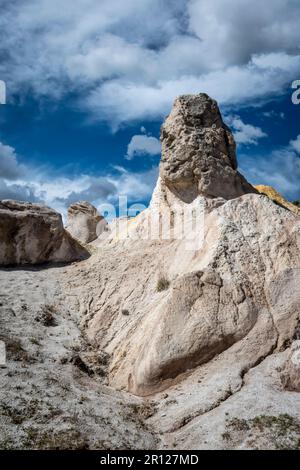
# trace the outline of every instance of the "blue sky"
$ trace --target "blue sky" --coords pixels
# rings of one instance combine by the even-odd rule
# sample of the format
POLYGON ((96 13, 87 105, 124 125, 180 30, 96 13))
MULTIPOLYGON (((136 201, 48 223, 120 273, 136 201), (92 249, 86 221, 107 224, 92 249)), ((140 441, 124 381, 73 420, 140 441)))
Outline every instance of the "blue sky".
POLYGON ((160 125, 170 110, 175 97, 184 93, 206 92, 219 102, 224 118, 236 136, 240 169, 253 184, 271 184, 291 200, 300 199, 300 106, 292 103, 292 82, 300 78, 300 3, 294 0, 272 0, 272 9, 260 1, 232 0, 92 0, 63 1, 52 0, 1 0, 0 35, 0 78, 7 84, 7 105, 0 105, 0 198, 11 198, 44 202, 64 213, 69 203, 85 198, 96 205, 106 202, 116 202, 119 194, 128 196, 130 202, 148 203, 157 177, 160 147, 158 142, 160 125))

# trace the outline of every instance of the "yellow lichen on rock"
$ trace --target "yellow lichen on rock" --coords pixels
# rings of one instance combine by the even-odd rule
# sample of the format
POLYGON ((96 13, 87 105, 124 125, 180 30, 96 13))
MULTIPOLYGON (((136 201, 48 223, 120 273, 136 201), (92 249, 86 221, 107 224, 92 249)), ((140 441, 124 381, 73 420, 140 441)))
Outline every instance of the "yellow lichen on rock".
POLYGON ((292 212, 298 215, 300 215, 300 207, 298 207, 294 204, 286 200, 281 194, 276 191, 273 187, 265 185, 258 185, 254 187, 260 192, 258 193, 260 193, 265 195, 275 202, 286 208, 292 212))

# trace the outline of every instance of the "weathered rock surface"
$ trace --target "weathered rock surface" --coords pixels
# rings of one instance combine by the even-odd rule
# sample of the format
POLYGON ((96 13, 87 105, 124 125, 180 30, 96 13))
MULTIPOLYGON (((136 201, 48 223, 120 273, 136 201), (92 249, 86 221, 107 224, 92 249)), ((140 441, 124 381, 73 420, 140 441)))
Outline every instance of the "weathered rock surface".
POLYGON ((104 229, 106 225, 105 219, 99 214, 97 210, 93 205, 86 201, 81 201, 71 205, 68 210, 68 219, 66 228, 71 235, 75 238, 84 243, 89 243, 95 240, 101 233, 104 229))
POLYGON ((68 275, 69 265, 62 267, 34 267, 14 270, 3 268, 0 272, 0 341, 4 342, 6 349, 6 366, 0 368, 0 449, 78 449, 82 450, 95 449, 151 449, 156 447, 158 440, 148 428, 144 421, 147 414, 151 414, 151 405, 144 404, 141 399, 113 390, 106 385, 106 378, 94 368, 90 356, 96 356, 105 368, 105 359, 92 344, 88 344, 78 326, 80 322, 80 312, 75 303, 72 311, 67 290, 63 289, 65 279, 73 280, 68 275), (80 356, 86 362, 80 362, 80 356))
POLYGON ((185 95, 176 99, 171 112, 161 129, 162 155, 160 167, 160 175, 166 186, 185 202, 190 202, 200 194, 206 197, 221 197, 225 199, 231 199, 252 192, 257 192, 237 170, 236 148, 233 136, 228 127, 223 122, 217 103, 205 94, 185 95))
POLYGON ((91 270, 105 273, 104 280, 99 279, 100 298, 94 297, 94 305, 84 322, 88 335, 110 354, 109 384, 145 396, 167 388, 182 376, 246 339, 249 352, 240 355, 240 373, 273 351, 281 348, 291 340, 299 322, 300 295, 296 286, 300 283, 300 218, 255 191, 236 170, 235 145, 230 131, 224 126, 216 103, 205 95, 178 98, 162 129, 162 141, 163 147, 160 176, 149 208, 132 221, 128 221, 116 238, 107 239, 101 247, 101 260, 91 270), (193 211, 202 206, 203 212, 198 230, 178 235, 174 221, 178 214, 187 213, 188 227, 192 227, 193 211), (157 213, 171 220, 168 236, 164 237, 158 227, 157 213), (264 331, 263 344, 257 345, 257 333, 262 327, 264 331), (157 289, 158 281, 167 288, 163 291, 157 289), (122 315, 122 309, 130 312, 129 316, 122 315), (107 251, 103 257, 104 247, 107 251))
MULTIPOLYGON (((110 385, 127 389, 138 395, 148 395, 167 388, 178 380, 181 374, 187 373, 215 357, 221 352, 245 340, 247 345, 239 354, 240 373, 272 351, 282 348, 293 336, 299 322, 300 293, 296 286, 300 284, 300 222, 298 217, 263 196, 249 194, 230 201, 206 213, 204 221, 204 240, 201 248, 186 247, 186 240, 135 240, 119 241, 101 248, 101 258, 96 256, 89 262, 90 280, 93 284, 93 304, 83 321, 88 335, 110 354, 110 385), (156 291, 158 280, 163 277, 169 281, 169 285, 161 292, 156 291), (94 272, 99 272, 99 278, 93 283, 94 272), (122 315, 122 310, 128 310, 129 316, 122 315), (263 329, 263 337, 257 334, 263 329)), ((89 303, 89 297, 82 292, 82 302, 89 303)), ((79 280, 76 288, 80 290, 80 273, 73 274, 79 280)))
POLYGON ((299 326, 294 337, 295 340, 292 346, 289 354, 286 361, 283 366, 281 370, 281 379, 284 389, 289 391, 300 392, 300 322, 299 326))
POLYGON ((86 256, 87 252, 64 230, 61 215, 52 209, 43 205, 17 201, 8 200, 4 200, 0 202, 0 265, 29 264, 38 264, 48 262, 69 262, 80 259, 86 256))
MULTIPOLYGON (((36 373, 44 391, 55 364, 58 381, 71 371, 76 380, 59 387, 52 383, 50 392, 60 400, 50 399, 61 412, 55 420, 62 432, 66 431, 66 419, 70 413, 68 402, 79 407, 80 419, 71 418, 90 449, 101 445, 98 422, 106 424, 99 429, 109 449, 116 447, 116 442, 129 446, 186 449, 252 449, 299 448, 300 424, 299 361, 300 301, 300 217, 256 191, 237 173, 233 139, 230 132, 224 125, 214 102, 205 95, 177 99, 175 117, 169 118, 163 129, 163 153, 160 176, 149 208, 134 219, 123 219, 120 230, 116 221, 106 237, 93 243, 94 252, 90 258, 52 273, 60 291, 60 300, 54 310, 55 335, 47 337, 40 328, 41 321, 49 325, 49 313, 38 316, 40 345, 21 344, 27 352, 37 351, 43 360, 36 372, 33 365, 27 364, 33 390, 37 384, 36 373), (180 232, 176 226, 176 217, 187 212, 187 231, 180 232), (127 399, 143 418, 146 428, 129 412, 127 399), (84 344, 70 347, 69 341, 75 329, 84 344), (131 435, 139 439, 122 439, 129 422, 131 435), (201 215, 194 231, 194 212, 200 208, 201 215), (187 137, 190 126, 192 137, 191 149, 187 137), (102 382, 101 392, 91 377, 102 382), (122 401, 127 405, 125 415, 119 406, 122 401), (208 136, 205 145, 198 135, 208 136), (194 139, 199 145, 196 154, 194 139), (159 437, 153 440, 153 431, 159 437), (51 355, 45 358, 50 347, 51 355), (67 399, 59 405, 63 396, 67 399)), ((12 394, 2 393, 9 406, 0 419, 8 428, 14 441, 28 446, 26 429, 41 422, 43 409, 20 426, 14 425, 12 404, 17 393, 29 397, 28 377, 24 377, 24 369, 13 364, 13 372, 17 374, 17 389, 7 374, 4 384, 12 394)), ((12 313, 6 337, 23 333, 22 315, 12 313)), ((13 302, 5 293, 15 283, 4 272, 4 321, 13 302)), ((30 279, 18 276, 18 284, 25 286, 14 301, 13 309, 21 309, 30 279)), ((47 430, 53 432, 54 424, 42 421, 47 430)), ((32 328, 27 318, 28 338, 32 328)), ((13 354, 23 355, 13 347, 13 354)), ((18 403, 17 417, 23 403, 18 403)))

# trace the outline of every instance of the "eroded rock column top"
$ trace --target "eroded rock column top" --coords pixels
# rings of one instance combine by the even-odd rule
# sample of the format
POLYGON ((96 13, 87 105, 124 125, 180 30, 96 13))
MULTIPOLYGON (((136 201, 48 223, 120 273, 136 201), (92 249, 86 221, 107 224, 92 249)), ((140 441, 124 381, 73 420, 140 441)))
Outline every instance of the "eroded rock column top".
POLYGON ((232 199, 247 193, 256 191, 237 170, 236 147, 233 135, 229 128, 224 123, 217 103, 206 94, 184 95, 176 99, 171 112, 164 123, 161 130, 162 154, 160 166, 160 176, 167 187, 183 201, 190 202, 200 195, 211 198, 216 197, 221 197, 225 199, 232 199))

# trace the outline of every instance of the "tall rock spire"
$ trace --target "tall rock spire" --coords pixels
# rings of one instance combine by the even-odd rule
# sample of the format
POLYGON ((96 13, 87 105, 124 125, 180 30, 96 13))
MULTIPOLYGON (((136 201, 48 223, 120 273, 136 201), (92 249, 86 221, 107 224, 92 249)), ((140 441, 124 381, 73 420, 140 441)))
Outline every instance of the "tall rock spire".
POLYGON ((232 199, 247 193, 255 193, 256 191, 237 170, 236 147, 233 135, 230 130, 223 122, 217 103, 204 93, 196 95, 184 95, 176 99, 171 112, 164 123, 161 130, 162 156, 160 167, 160 175, 163 183, 178 197, 185 202, 191 202, 199 195, 210 198, 221 197, 225 199, 232 199))

